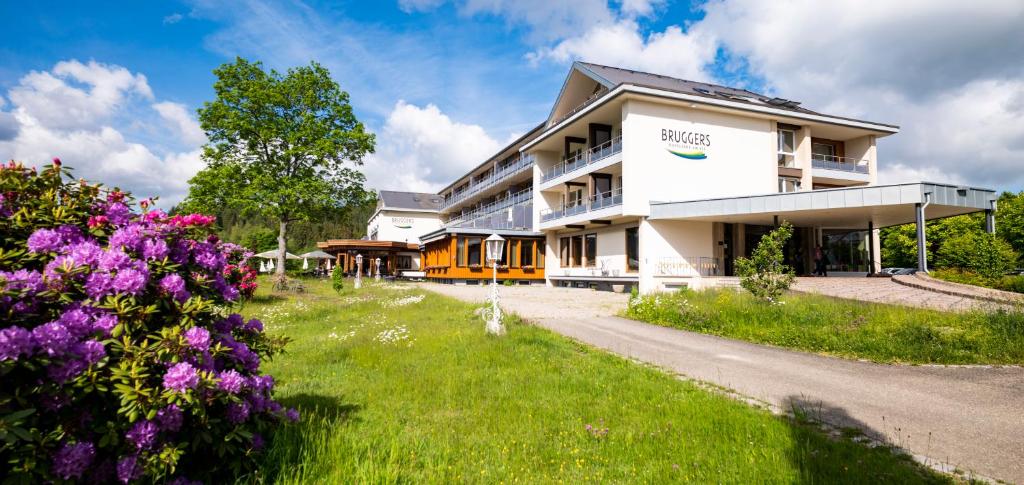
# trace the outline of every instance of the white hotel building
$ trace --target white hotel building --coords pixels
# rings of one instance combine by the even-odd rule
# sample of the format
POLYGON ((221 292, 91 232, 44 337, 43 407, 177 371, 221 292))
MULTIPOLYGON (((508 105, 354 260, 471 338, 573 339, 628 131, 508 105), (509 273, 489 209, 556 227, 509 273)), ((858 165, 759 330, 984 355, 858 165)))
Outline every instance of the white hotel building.
MULTIPOLYGON (((925 220, 986 210, 991 229, 996 194, 990 190, 931 183, 878 185, 878 139, 899 133, 897 126, 819 113, 800 106, 798 102, 760 95, 749 91, 580 62, 571 69, 546 121, 441 192, 441 228, 419 238, 426 242, 468 234, 466 242, 453 240, 451 254, 432 255, 432 268, 464 263, 463 247, 488 231, 543 241, 543 254, 530 257, 543 263, 543 281, 550 285, 624 290, 637 285, 642 293, 683 286, 700 287, 715 285, 733 275, 734 259, 748 254, 761 236, 783 220, 797 228, 786 250, 787 262, 800 274, 810 273, 815 245, 824 246, 830 258, 830 274, 863 275, 880 269, 877 230, 885 226, 925 220)), ((489 271, 479 279, 446 279, 455 283, 476 283, 489 277, 489 271)))

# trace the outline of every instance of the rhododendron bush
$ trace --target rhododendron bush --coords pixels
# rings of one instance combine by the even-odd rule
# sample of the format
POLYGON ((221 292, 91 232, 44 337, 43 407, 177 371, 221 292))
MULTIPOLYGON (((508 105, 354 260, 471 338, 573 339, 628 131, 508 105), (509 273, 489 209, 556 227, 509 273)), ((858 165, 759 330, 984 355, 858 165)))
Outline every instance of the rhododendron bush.
POLYGON ((279 352, 285 342, 267 337, 259 320, 246 320, 229 310, 241 294, 256 289, 245 248, 219 241, 209 229, 215 219, 204 215, 170 216, 140 201, 141 213, 133 212, 129 195, 83 182, 73 182, 57 160, 39 173, 15 163, 0 166, 0 481, 32 483, 46 482, 219 481, 250 473, 267 433, 281 421, 298 419, 296 411, 285 411, 271 396, 273 378, 259 373, 260 361, 279 352))

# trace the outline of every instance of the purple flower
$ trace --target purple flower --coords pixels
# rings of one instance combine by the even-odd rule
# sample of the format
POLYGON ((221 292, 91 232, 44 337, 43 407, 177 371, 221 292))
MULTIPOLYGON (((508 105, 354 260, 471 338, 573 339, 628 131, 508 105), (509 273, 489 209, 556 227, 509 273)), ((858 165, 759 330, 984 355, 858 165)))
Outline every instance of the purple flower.
POLYGON ((262 436, 258 434, 254 434, 251 440, 252 450, 259 450, 263 448, 265 444, 265 442, 262 436))
POLYGON ((112 249, 104 252, 99 259, 99 268, 108 271, 119 270, 128 267, 132 261, 131 257, 126 253, 119 249, 112 249))
POLYGON ((91 241, 83 241, 69 246, 67 253, 80 263, 87 265, 94 265, 98 263, 100 258, 103 254, 102 248, 95 242, 91 241))
POLYGON ((126 439, 135 446, 138 450, 149 449, 155 444, 158 430, 156 423, 148 420, 143 420, 134 424, 130 430, 125 435, 126 439))
POLYGON ((50 379, 54 381, 62 384, 72 380, 80 375, 89 366, 80 359, 73 359, 62 363, 57 364, 53 364, 47 367, 47 374, 50 379))
POLYGON ((170 368, 164 376, 163 383, 164 387, 168 389, 183 393, 189 389, 193 389, 199 384, 199 378, 194 367, 187 363, 178 363, 170 368))
POLYGON ((89 467, 95 456, 95 448, 93 444, 88 442, 81 442, 77 443, 64 443, 60 449, 54 454, 52 472, 64 480, 69 480, 72 478, 80 478, 84 472, 89 467))
POLYGON ((201 327, 192 327, 185 332, 184 336, 190 347, 196 350, 201 351, 209 349, 210 343, 210 335, 209 331, 201 327))
POLYGON ((32 333, 25 329, 17 326, 13 326, 0 330, 0 361, 9 360, 16 360, 21 356, 30 356, 33 349, 32 333))
POLYGON ((3 287, 10 291, 20 291, 26 294, 34 294, 45 290, 42 274, 37 271, 32 271, 21 269, 13 272, 0 272, 0 277, 3 281, 3 287))
POLYGON ((106 216, 113 225, 123 225, 129 221, 131 214, 130 210, 125 204, 118 202, 110 204, 105 213, 106 216))
POLYGON ((60 234, 55 229, 39 229, 32 233, 28 239, 27 244, 30 252, 37 253, 44 253, 55 252, 62 244, 62 239, 60 234))
POLYGON ((255 318, 251 319, 245 324, 244 329, 249 332, 258 333, 263 331, 264 327, 261 321, 255 318))
POLYGON ((76 348, 76 352, 89 366, 97 363, 106 355, 103 343, 93 340, 89 340, 79 344, 76 348))
POLYGON ((224 256, 219 252, 213 244, 204 242, 194 245, 192 256, 194 262, 201 267, 212 270, 218 271, 224 266, 225 262, 224 256))
POLYGON ((287 410, 286 415, 287 419, 294 423, 300 421, 300 416, 299 411, 295 408, 291 408, 287 410))
POLYGON ((178 273, 171 273, 162 278, 159 283, 160 288, 179 302, 183 302, 190 297, 190 293, 186 288, 184 279, 178 273))
POLYGON ((157 412, 156 419, 162 430, 167 431, 175 432, 179 430, 183 423, 183 412, 178 406, 172 404, 162 409, 157 412))
POLYGON ((130 455, 120 459, 118 462, 116 467, 118 479, 123 483, 128 483, 141 477, 143 470, 137 463, 138 455, 130 455))
POLYGON ((88 297, 94 300, 99 300, 105 296, 113 293, 113 276, 108 273, 95 272, 89 275, 86 279, 84 289, 88 297))
POLYGON ((149 278, 148 271, 131 268, 119 270, 112 283, 114 290, 118 292, 136 295, 142 292, 149 278))
POLYGON ((90 315, 80 307, 77 307, 66 310, 57 321, 63 325, 74 338, 79 339, 91 333, 93 329, 92 324, 92 319, 90 315))
POLYGON ((109 243, 111 248, 122 248, 133 251, 141 251, 143 247, 143 241, 144 235, 141 224, 131 224, 118 229, 109 237, 109 243))
POLYGON ((236 394, 241 391, 242 388, 245 383, 245 378, 238 372, 234 370, 227 370, 219 374, 220 381, 218 383, 218 387, 222 390, 230 394, 236 394))
POLYGON ((237 341, 229 335, 222 338, 221 342, 232 351, 232 355, 243 367, 247 371, 254 373, 258 370, 260 362, 259 356, 255 353, 251 351, 245 343, 237 341))
POLYGON ((239 292, 237 288, 233 286, 228 284, 223 286, 221 290, 221 294, 224 299, 228 301, 233 301, 237 300, 239 296, 239 292))
POLYGON ((228 406, 226 412, 226 416, 229 422, 233 424, 241 424, 248 418, 250 411, 250 407, 248 403, 244 401, 236 403, 233 403, 228 406))
POLYGON ((265 393, 270 391, 274 385, 274 381, 272 376, 268 374, 269 375, 258 375, 252 376, 249 380, 249 386, 258 391, 265 393))
POLYGON ((57 322, 48 322, 32 330, 32 335, 35 345, 51 357, 63 354, 71 344, 73 339, 71 335, 63 325, 57 322))
POLYGON ((81 265, 70 255, 62 255, 64 256, 59 256, 48 263, 44 268, 43 272, 45 279, 53 281, 62 281, 65 274, 74 270, 81 265))
POLYGON ((186 477, 177 477, 166 483, 169 485, 204 485, 199 481, 194 481, 190 480, 186 477))
POLYGON ((178 240, 173 243, 170 253, 170 260, 177 264, 184 264, 188 262, 189 254, 189 246, 187 240, 178 240))
POLYGON ((111 332, 118 322, 118 318, 117 315, 111 314, 103 314, 95 319, 93 323, 94 331, 99 331, 105 336, 109 336, 111 332))
POLYGON ((152 260, 162 260, 169 254, 169 248, 166 242, 161 239, 146 239, 142 245, 142 254, 145 259, 152 260))
POLYGON ((240 314, 230 314, 226 319, 216 322, 214 327, 218 332, 225 333, 230 333, 235 328, 237 328, 243 325, 244 321, 240 314))

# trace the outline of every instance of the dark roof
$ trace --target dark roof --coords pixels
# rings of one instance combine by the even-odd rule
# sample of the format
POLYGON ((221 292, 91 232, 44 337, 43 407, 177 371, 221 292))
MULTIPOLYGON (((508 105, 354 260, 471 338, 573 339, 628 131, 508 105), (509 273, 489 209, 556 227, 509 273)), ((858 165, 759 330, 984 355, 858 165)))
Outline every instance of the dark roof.
POLYGON ((425 211, 439 211, 442 198, 438 194, 396 191, 381 190, 379 193, 380 209, 401 209, 425 211))
POLYGON ((578 61, 574 64, 610 90, 621 84, 628 84, 717 99, 737 102, 806 114, 824 116, 852 121, 857 121, 898 128, 896 125, 866 121, 816 112, 801 106, 799 101, 768 96, 748 90, 708 83, 681 79, 650 73, 578 61))

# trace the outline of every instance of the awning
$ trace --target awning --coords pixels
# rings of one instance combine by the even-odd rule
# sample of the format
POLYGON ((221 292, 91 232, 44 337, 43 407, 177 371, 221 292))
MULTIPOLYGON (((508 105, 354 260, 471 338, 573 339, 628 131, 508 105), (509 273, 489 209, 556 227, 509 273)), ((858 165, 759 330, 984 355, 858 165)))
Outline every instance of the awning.
MULTIPOLYGON (((256 257, 267 259, 278 259, 278 250, 272 250, 263 252, 253 255, 256 257)), ((300 257, 286 251, 286 259, 301 259, 300 257)))
POLYGON ((299 256, 300 258, 319 259, 333 259, 333 256, 323 251, 319 250, 315 250, 303 254, 299 256))
POLYGON ((681 220, 772 225, 777 217, 779 221, 787 221, 797 226, 817 226, 829 228, 865 229, 870 221, 878 228, 915 222, 917 204, 929 203, 924 213, 928 220, 994 209, 997 196, 995 190, 922 182, 914 183, 842 188, 786 193, 674 202, 651 202, 649 220, 681 220))

